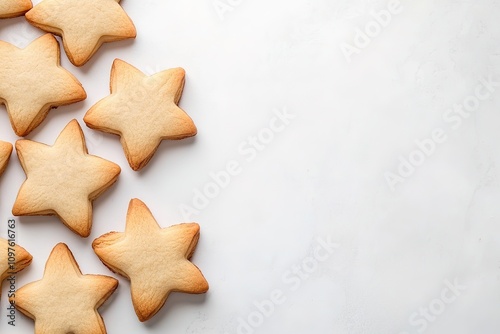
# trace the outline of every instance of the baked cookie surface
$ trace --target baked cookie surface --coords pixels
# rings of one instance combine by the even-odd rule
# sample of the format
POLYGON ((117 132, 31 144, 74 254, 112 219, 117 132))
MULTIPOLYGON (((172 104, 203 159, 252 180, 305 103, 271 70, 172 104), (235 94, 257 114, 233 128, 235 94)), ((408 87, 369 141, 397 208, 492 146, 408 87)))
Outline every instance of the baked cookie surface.
POLYGON ((35 320, 35 334, 61 334, 74 333, 105 334, 106 330, 103 320, 97 310, 115 290, 119 282, 114 278, 102 275, 83 275, 69 248, 64 243, 59 243, 53 249, 46 263, 42 279, 28 284, 17 290, 15 298, 10 299, 23 314, 35 320))
POLYGON ((135 26, 120 5, 118 0, 43 0, 25 14, 29 23, 41 29, 62 36, 64 48, 69 59, 75 66, 82 66, 90 59, 103 43, 122 40, 129 38, 135 38, 136 34, 135 26))
POLYGON ((1 295, 1 287, 3 280, 7 278, 11 275, 19 272, 28 266, 32 261, 32 255, 22 247, 6 239, 0 237, 0 297, 1 295))
POLYGON ((32 8, 32 4, 30 0, 0 0, 0 19, 4 18, 8 18, 20 16, 32 8))
POLYGON ((80 126, 76 120, 72 120, 61 132, 53 146, 48 145, 29 140, 18 140, 15 145, 18 156, 27 177, 19 191, 11 213, 17 216, 24 215, 57 215, 66 226, 79 235, 85 237, 90 234, 92 222, 92 201, 113 184, 116 180, 121 171, 119 166, 112 162, 96 156, 88 154, 83 133, 80 126))
POLYGON ((119 135, 126 156, 130 166, 134 170, 139 170, 145 166, 153 156, 163 139, 178 140, 196 135, 197 130, 191 118, 178 105, 184 86, 185 71, 181 68, 176 68, 162 71, 151 76, 147 76, 136 68, 122 60, 116 59, 112 65, 110 85, 111 94, 98 102, 84 115, 84 122, 91 128, 110 133, 119 135))
POLYGON ((9 161, 13 148, 12 144, 8 142, 0 141, 0 175, 3 173, 9 161))
POLYGON ((81 101, 86 98, 86 93, 81 84, 71 73, 60 66, 60 53, 59 44, 53 35, 45 34, 35 40, 22 50, 4 41, 0 41, 0 102, 5 104, 13 130, 19 136, 26 136, 43 121, 51 108, 81 101))
POLYGON ((151 318, 161 309, 170 293, 174 291, 189 293, 205 293, 208 289, 208 284, 202 273, 193 263, 189 261, 196 247, 199 237, 199 225, 195 223, 187 223, 175 225, 165 228, 160 227, 145 204, 137 199, 131 199, 128 210, 125 232, 110 232, 94 240, 92 245, 95 252, 102 262, 112 270, 130 279, 132 300, 135 311, 140 321, 145 321, 151 318))

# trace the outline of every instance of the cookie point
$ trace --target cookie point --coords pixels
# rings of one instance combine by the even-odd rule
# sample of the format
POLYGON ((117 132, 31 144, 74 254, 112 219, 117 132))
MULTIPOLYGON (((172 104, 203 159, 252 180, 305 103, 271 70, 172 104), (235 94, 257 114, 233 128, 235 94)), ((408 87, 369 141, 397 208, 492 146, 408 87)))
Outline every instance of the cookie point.
POLYGON ((204 293, 208 291, 209 289, 209 285, 207 280, 205 278, 204 281, 201 285, 200 288, 201 293, 204 293))
POLYGON ((95 251, 99 249, 101 244, 101 238, 104 236, 100 236, 93 240, 91 245, 94 250, 95 251))
POLYGON ((130 166, 134 171, 138 171, 143 167, 139 164, 130 163, 130 166))
POLYGON ((126 65, 130 66, 130 64, 123 60, 118 58, 115 58, 112 64, 112 69, 116 67, 123 66, 128 66, 126 65))
POLYGON ((75 125, 73 124, 79 125, 78 121, 76 119, 72 119, 68 124, 70 124, 75 125))
POLYGON ((59 45, 56 38, 51 33, 47 33, 37 38, 36 40, 45 40, 45 39, 52 43, 56 42, 58 47, 59 45))
POLYGON ((190 222, 188 223, 184 223, 188 226, 195 231, 198 232, 200 231, 200 225, 198 223, 194 222, 190 222))
POLYGON ((137 198, 132 198, 129 203, 129 206, 145 206, 145 203, 139 199, 137 198))
POLYGON ((29 134, 30 131, 28 131, 25 129, 19 129, 18 127, 14 127, 13 125, 13 129, 16 135, 20 137, 24 137, 29 134))
POLYGON ((90 233, 90 229, 88 232, 80 234, 79 232, 79 235, 84 238, 85 238, 89 237, 90 233))
POLYGON ((69 247, 63 242, 59 242, 53 247, 52 252, 59 251, 69 251, 69 247))
POLYGON ((196 126, 192 120, 192 130, 190 134, 191 136, 195 136, 196 135, 198 131, 196 126))
POLYGON ((174 73, 177 75, 180 75, 185 76, 185 72, 186 73, 184 69, 182 67, 178 67, 174 69, 174 73))
POLYGON ((144 310, 141 311, 139 308, 135 308, 135 306, 134 306, 136 314, 140 322, 145 322, 153 317, 156 313, 155 311, 144 312, 144 310))
POLYGON ((24 210, 21 204, 16 200, 11 211, 14 216, 19 216, 23 215, 24 210))
POLYGON ((13 149, 13 145, 9 142, 0 141, 0 149, 1 149, 7 153, 9 155, 11 154, 13 149))

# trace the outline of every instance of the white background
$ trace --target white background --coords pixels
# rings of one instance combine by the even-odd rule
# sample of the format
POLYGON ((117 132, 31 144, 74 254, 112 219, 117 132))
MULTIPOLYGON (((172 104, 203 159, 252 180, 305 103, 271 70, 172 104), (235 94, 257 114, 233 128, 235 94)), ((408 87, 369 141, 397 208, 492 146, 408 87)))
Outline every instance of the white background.
MULTIPOLYGON (((163 227, 191 219, 201 225, 201 237, 193 260, 211 284, 206 295, 172 294, 163 309, 148 323, 139 323, 131 305, 128 281, 118 276, 121 285, 100 311, 109 333, 401 333, 498 333, 500 329, 500 123, 500 86, 496 86, 468 115, 452 122, 443 118, 454 105, 473 101, 477 87, 490 77, 500 82, 500 0, 401 1, 401 10, 378 32, 371 11, 387 10, 389 1, 345 0, 229 1, 232 10, 218 13, 212 0, 171 1, 155 0, 123 0, 122 5, 137 26, 137 39, 105 44, 83 68, 75 68, 62 53, 62 65, 78 77, 89 95, 86 101, 52 110, 47 118, 28 138, 52 145, 62 128, 75 117, 86 133, 89 152, 118 163, 123 168, 118 182, 95 201, 93 233, 86 240, 70 232, 56 217, 17 217, 17 241, 35 256, 32 265, 17 276, 17 287, 41 278, 46 259, 57 241, 69 244, 83 272, 113 275, 96 257, 90 245, 95 238, 111 230, 123 231, 128 201, 135 196, 143 200, 163 227), (197 137, 177 142, 164 142, 146 168, 134 173, 126 162, 118 137, 93 131, 82 123, 83 114, 96 102, 109 94, 109 71, 114 58, 123 59, 149 74, 178 65, 186 70, 186 84, 180 105, 193 119, 198 128, 197 137), (190 218, 180 212, 183 206, 193 206, 194 194, 211 182, 210 173, 222 171, 233 160, 238 162, 241 172, 190 218), (397 174, 401 159, 422 156, 415 141, 427 140, 440 128, 446 140, 434 146, 425 160, 391 189, 386 179, 387 172, 397 174), (251 161, 237 147, 249 147, 248 137, 264 134, 277 109, 295 116, 251 161), (313 259, 319 240, 332 240, 339 246, 320 263, 313 259), (256 305, 280 290, 283 297, 262 315, 256 305), (374 28, 370 41, 360 45, 359 29, 374 28), (349 43, 358 52, 347 58, 341 50, 349 43), (293 274, 293 266, 306 267, 311 273, 293 274), (447 288, 447 283, 461 286, 457 294, 447 288)), ((24 175, 14 152, 0 183, 0 234, 6 237, 6 222, 24 175)), ((0 39, 23 47, 43 33, 19 18, 0 21, 0 39)), ((6 288, 4 283, 0 314, 0 333, 33 333, 33 321, 17 312, 15 328, 8 326, 6 288)), ((0 140, 16 141, 3 105, 0 109, 0 140)))

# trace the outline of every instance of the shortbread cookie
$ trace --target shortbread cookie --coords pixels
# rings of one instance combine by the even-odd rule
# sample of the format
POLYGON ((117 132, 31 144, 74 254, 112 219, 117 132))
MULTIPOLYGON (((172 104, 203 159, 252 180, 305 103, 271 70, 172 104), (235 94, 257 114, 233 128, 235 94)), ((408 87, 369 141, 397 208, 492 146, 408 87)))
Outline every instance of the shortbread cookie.
MULTIPOLYGON (((31 263, 32 259, 32 255, 28 252, 22 247, 16 244, 15 241, 2 238, 0 238, 0 296, 1 294, 1 287, 3 280, 14 274, 19 272, 25 268, 31 263)), ((12 233, 8 229, 8 234, 12 233)))
POLYGON ((124 61, 116 59, 112 66, 110 83, 111 95, 101 100, 88 111, 84 118, 85 123, 91 128, 119 135, 128 161, 133 170, 139 170, 147 164, 154 154, 163 139, 177 140, 196 135, 197 130, 192 120, 178 105, 183 90, 185 73, 182 68, 169 69, 155 74, 151 76, 147 76, 137 69, 124 61))
POLYGON ((0 141, 0 175, 3 173, 7 165, 11 155, 13 149, 12 144, 8 143, 9 142, 0 141))
POLYGON ((81 84, 72 74, 60 66, 60 51, 58 42, 53 35, 47 34, 40 37, 23 49, 18 48, 6 42, 0 41, 0 103, 5 103, 13 129, 18 136, 26 136, 43 121, 51 108, 77 102, 86 99, 86 93, 81 84))
POLYGON ((62 36, 64 48, 69 59, 75 66, 82 66, 88 61, 104 42, 111 42, 136 37, 136 30, 134 25, 123 9, 119 4, 119 0, 44 0, 26 13, 26 19, 33 25, 43 30, 62 36))
POLYGON ((131 294, 135 311, 140 321, 146 321, 155 315, 164 304, 170 292, 176 291, 188 293, 205 293, 208 289, 208 284, 200 270, 190 260, 199 239, 199 225, 195 223, 184 223, 165 228, 160 227, 145 204, 137 199, 132 199, 129 205, 125 232, 110 232, 94 240, 92 245, 95 252, 104 264, 112 270, 131 280, 131 294))
POLYGON ((32 8, 32 4, 30 0, 0 0, 0 18, 8 18, 20 16, 32 8))
POLYGON ((81 236, 86 237, 90 234, 92 219, 92 201, 113 184, 120 173, 120 167, 114 163, 96 156, 88 154, 83 133, 77 121, 73 119, 61 133, 53 146, 50 146, 30 140, 17 140, 16 145, 17 155, 26 174, 26 180, 21 186, 12 210, 13 215, 57 215, 67 227, 81 236))
POLYGON ((69 248, 63 243, 59 243, 53 249, 46 263, 44 274, 42 279, 28 284, 17 290, 15 298, 11 298, 10 302, 15 302, 16 308, 29 317, 35 320, 35 334, 56 334, 81 333, 106 334, 106 329, 102 318, 97 310, 117 288, 119 282, 114 278, 102 275, 82 275, 81 271, 69 248))

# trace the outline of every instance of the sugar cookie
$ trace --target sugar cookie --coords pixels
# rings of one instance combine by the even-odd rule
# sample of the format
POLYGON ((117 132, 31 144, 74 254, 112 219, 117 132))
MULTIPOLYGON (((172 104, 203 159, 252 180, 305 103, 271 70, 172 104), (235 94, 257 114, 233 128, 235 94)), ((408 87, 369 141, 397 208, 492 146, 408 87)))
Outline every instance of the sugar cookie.
POLYGON ((62 36, 64 48, 69 59, 75 66, 82 66, 90 59, 103 43, 116 41, 136 37, 136 30, 134 25, 123 9, 119 4, 119 0, 43 0, 24 15, 29 23, 45 31, 62 36))
POLYGON ((84 100, 86 97, 86 93, 81 84, 72 74, 60 66, 60 51, 58 42, 52 34, 45 34, 35 40, 24 49, 20 49, 6 42, 0 41, 0 102, 6 105, 12 127, 18 136, 26 136, 43 121, 51 108, 69 104, 84 100))
POLYGON ((59 243, 53 249, 46 263, 44 274, 42 279, 28 284, 17 290, 15 298, 10 298, 10 302, 15 302, 16 308, 29 317, 35 320, 35 334, 53 334, 82 333, 105 334, 106 330, 103 320, 97 310, 117 288, 119 282, 114 278, 102 275, 82 275, 78 265, 67 245, 59 243))
POLYGON ((183 90, 185 73, 182 68, 169 69, 155 74, 151 76, 147 76, 137 69, 124 61, 116 59, 113 64, 111 72, 111 95, 101 100, 90 109, 84 117, 85 123, 91 128, 119 135, 129 164, 133 170, 139 170, 145 166, 153 156, 163 139, 176 140, 196 135, 197 130, 192 120, 178 105, 183 90))
POLYGON ((9 142, 0 141, 0 175, 3 173, 7 165, 11 155, 13 147, 12 144, 8 143, 9 142))
POLYGON ((90 234, 92 222, 92 201, 113 184, 120 173, 120 167, 114 163, 96 156, 88 154, 83 133, 77 121, 73 119, 59 135, 54 145, 50 146, 29 140, 18 140, 15 145, 19 159, 27 177, 20 189, 12 210, 13 215, 57 215, 67 227, 81 236, 86 237, 90 234))
POLYGON ((199 237, 199 225, 195 223, 187 223, 175 225, 165 228, 160 227, 145 204, 137 199, 131 199, 128 210, 125 232, 110 232, 94 240, 92 245, 95 252, 104 264, 114 271, 130 279, 132 300, 137 315, 140 321, 146 321, 155 315, 164 304, 170 292, 176 291, 188 293, 205 293, 208 289, 208 284, 202 273, 193 263, 189 261, 196 247, 199 237))

